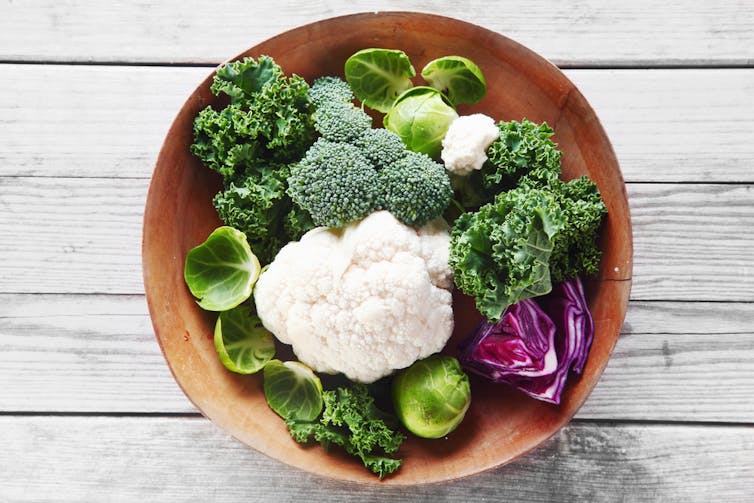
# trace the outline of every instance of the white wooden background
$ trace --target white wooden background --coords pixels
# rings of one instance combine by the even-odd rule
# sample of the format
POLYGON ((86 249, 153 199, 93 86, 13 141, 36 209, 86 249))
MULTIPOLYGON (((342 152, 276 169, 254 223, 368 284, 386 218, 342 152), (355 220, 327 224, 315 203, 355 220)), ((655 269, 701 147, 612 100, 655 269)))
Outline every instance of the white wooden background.
POLYGON ((0 502, 136 501, 542 501, 754 501, 754 91, 754 1, 620 1, 430 1, 314 0, 298 2, 224 0, 201 2, 0 0, 0 502), (140 261, 141 221, 146 192, 157 151, 172 118, 187 95, 218 62, 278 32, 325 17, 377 9, 427 11, 461 18, 503 33, 559 64, 592 103, 612 139, 628 186, 635 236, 634 284, 626 323, 606 373, 574 421, 545 445, 511 465, 458 482, 405 489, 357 486, 324 480, 273 461, 240 444, 197 413, 173 381, 154 338, 143 294, 140 261))

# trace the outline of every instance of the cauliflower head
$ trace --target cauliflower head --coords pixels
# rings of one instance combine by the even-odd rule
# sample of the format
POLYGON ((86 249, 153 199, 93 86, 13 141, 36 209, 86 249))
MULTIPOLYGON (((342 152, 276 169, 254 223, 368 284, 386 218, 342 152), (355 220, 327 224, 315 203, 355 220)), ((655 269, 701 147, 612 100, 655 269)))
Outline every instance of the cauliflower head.
POLYGON ((369 383, 441 350, 453 332, 452 295, 452 274, 448 264, 449 246, 448 225, 440 218, 418 229, 404 225, 387 211, 377 211, 360 221, 339 229, 316 228, 308 232, 297 242, 287 243, 258 280, 254 292, 257 311, 264 325, 283 343, 290 344, 299 360, 320 372, 344 374, 353 381, 369 383))
POLYGON ((466 116, 460 116, 451 123, 443 140, 441 156, 447 170, 456 175, 464 176, 476 170, 480 170, 487 159, 486 149, 499 137, 500 133, 493 119, 483 114, 475 114, 466 116))

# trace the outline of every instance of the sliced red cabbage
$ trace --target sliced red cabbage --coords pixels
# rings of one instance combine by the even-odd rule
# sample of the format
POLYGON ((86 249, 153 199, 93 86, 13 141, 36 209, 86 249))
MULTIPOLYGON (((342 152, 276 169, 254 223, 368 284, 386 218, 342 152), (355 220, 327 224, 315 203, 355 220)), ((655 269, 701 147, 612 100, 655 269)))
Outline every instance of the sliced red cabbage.
POLYGON ((468 370, 495 381, 510 384, 533 398, 558 404, 570 369, 577 373, 582 373, 593 337, 593 321, 586 300, 581 282, 577 277, 554 286, 552 293, 534 300, 529 299, 510 306, 498 324, 482 323, 475 333, 464 343, 460 360, 468 370), (553 367, 550 359, 545 357, 554 351, 556 362, 553 367))
POLYGON ((465 343, 463 358, 467 366, 486 377, 496 381, 501 381, 510 376, 519 376, 536 377, 550 375, 557 367, 557 359, 555 351, 554 338, 556 329, 552 321, 532 299, 525 299, 508 307, 498 323, 483 322, 477 329, 474 336, 465 343))

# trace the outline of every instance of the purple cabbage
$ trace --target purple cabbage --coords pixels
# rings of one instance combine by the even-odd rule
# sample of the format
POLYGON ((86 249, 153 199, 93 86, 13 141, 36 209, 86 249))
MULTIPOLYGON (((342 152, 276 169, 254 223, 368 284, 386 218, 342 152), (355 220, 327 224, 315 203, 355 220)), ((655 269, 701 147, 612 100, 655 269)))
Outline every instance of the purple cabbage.
POLYGON ((593 322, 586 300, 581 282, 577 277, 555 285, 551 293, 535 300, 526 299, 508 307, 498 324, 483 322, 472 336, 463 343, 460 361, 466 369, 496 382, 506 383, 537 399, 558 404, 570 369, 580 374, 583 370, 593 337, 593 322))

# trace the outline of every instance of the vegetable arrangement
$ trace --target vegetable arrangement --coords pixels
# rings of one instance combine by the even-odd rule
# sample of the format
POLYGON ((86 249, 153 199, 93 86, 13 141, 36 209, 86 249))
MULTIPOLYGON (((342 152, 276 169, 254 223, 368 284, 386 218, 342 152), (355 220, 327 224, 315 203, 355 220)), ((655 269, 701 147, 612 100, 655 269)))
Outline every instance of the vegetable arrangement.
POLYGON ((248 58, 221 66, 214 77, 211 92, 227 95, 230 103, 219 111, 207 106, 195 119, 193 153, 223 178, 223 189, 212 201, 224 224, 186 256, 185 281, 202 308, 219 312, 213 337, 219 359, 229 371, 246 374, 262 371, 267 404, 283 419, 295 441, 340 447, 381 478, 397 471, 403 462, 395 457, 407 432, 425 438, 444 438, 460 425, 472 401, 471 382, 466 372, 513 387, 538 400, 559 403, 569 372, 582 373, 593 336, 593 324, 579 276, 597 273, 601 254, 595 242, 606 210, 595 185, 585 177, 565 182, 560 179, 560 152, 552 139, 553 129, 527 120, 500 122, 481 114, 459 116, 455 105, 481 101, 488 86, 480 68, 462 56, 446 56, 429 62, 420 73, 428 85, 414 86, 415 70, 403 50, 363 49, 344 62, 345 81, 336 76, 322 76, 310 84, 295 75, 288 76, 270 57, 248 58), (452 294, 454 287, 474 298, 483 321, 461 346, 459 359, 442 354, 453 331, 452 294), (275 342, 290 345, 299 361, 275 360, 275 342), (364 106, 383 113, 383 128, 375 127, 364 106))

